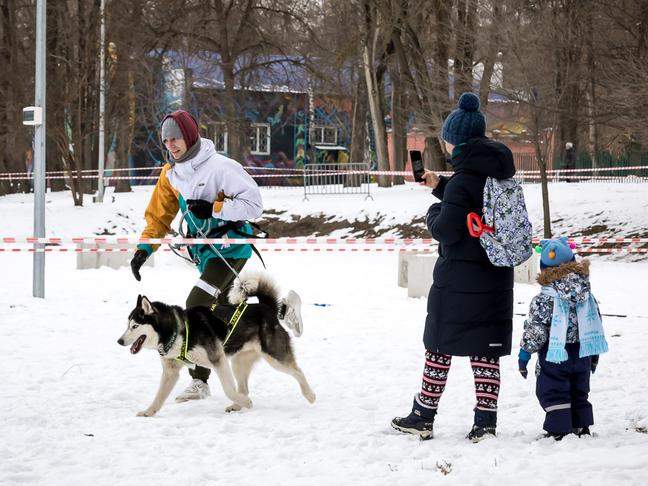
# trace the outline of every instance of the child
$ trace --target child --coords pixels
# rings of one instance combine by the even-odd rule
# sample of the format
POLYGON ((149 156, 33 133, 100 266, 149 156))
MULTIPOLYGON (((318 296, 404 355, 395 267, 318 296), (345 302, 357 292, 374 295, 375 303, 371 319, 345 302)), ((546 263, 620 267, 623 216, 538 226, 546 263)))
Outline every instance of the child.
POLYGON ((597 303, 590 291, 589 272, 589 260, 577 262, 572 251, 574 245, 569 243, 565 237, 550 240, 542 240, 537 250, 541 251, 539 282, 542 286, 541 292, 531 300, 528 318, 525 322, 519 355, 519 370, 523 378, 527 378, 527 364, 532 353, 538 352, 536 394, 546 414, 543 427, 549 436, 559 440, 567 434, 589 435, 589 428, 593 423, 592 407, 588 400, 590 373, 594 373, 599 354, 608 350, 597 303))

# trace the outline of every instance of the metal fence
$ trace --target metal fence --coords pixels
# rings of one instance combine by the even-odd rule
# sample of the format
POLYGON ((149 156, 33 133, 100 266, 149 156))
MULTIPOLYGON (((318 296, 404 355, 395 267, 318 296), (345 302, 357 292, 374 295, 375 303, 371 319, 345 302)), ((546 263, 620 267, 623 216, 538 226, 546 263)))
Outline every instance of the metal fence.
POLYGON ((309 195, 338 194, 365 194, 367 198, 372 198, 370 191, 370 179, 369 164, 365 163, 328 164, 320 163, 315 164, 306 164, 304 167, 303 182, 304 188, 304 199, 307 200, 309 195))
MULTIPOLYGON (((570 167, 562 160, 547 160, 547 178, 549 182, 586 182, 591 183, 610 182, 633 183, 648 183, 648 153, 642 153, 614 155, 607 152, 599 152, 596 165, 588 153, 580 153, 576 155, 570 167)), ((516 178, 522 182, 531 183, 540 182, 540 173, 535 154, 531 153, 513 153, 517 173, 516 178)))

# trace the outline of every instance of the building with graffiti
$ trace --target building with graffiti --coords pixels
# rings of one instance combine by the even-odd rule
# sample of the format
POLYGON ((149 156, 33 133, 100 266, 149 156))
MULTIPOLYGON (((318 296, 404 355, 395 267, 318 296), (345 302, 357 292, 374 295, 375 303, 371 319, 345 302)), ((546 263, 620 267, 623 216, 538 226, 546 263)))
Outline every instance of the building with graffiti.
MULTIPOLYGON (((239 75, 235 86, 236 112, 244 131, 243 155, 237 159, 244 165, 257 168, 257 174, 275 175, 273 179, 256 179, 261 184, 301 184, 296 176, 276 179, 277 169, 301 169, 308 163, 322 161, 327 155, 326 146, 346 150, 350 145, 352 101, 349 97, 338 94, 321 92, 309 78, 305 69, 298 59, 271 59, 257 60, 254 68, 241 64, 238 68, 239 75)), ((190 111, 198 120, 203 136, 212 139, 219 153, 231 155, 225 112, 223 75, 218 56, 212 53, 202 53, 188 57, 172 54, 165 56, 160 69, 162 91, 156 111, 158 120, 152 120, 151 126, 144 129, 141 137, 145 142, 141 151, 132 161, 131 167, 161 166, 164 162, 164 155, 156 131, 162 117, 168 112, 180 108, 190 111)))

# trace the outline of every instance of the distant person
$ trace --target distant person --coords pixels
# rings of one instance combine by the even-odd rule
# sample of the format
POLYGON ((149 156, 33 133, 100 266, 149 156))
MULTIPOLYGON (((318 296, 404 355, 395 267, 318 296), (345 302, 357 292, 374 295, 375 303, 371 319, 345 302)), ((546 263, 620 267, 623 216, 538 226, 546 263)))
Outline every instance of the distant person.
POLYGON ((573 171, 576 167, 576 155, 574 145, 570 142, 565 143, 565 152, 564 169, 566 169, 565 178, 566 182, 577 182, 576 177, 575 179, 576 173, 573 171))
POLYGON ((434 269, 433 283, 428 296, 427 315, 423 339, 426 351, 421 391, 415 395, 409 416, 394 418, 391 423, 395 429, 428 439, 433 437, 433 427, 454 355, 469 357, 473 372, 476 401, 474 408, 474 424, 466 437, 474 442, 496 434, 497 411, 500 382, 499 357, 510 354, 512 333, 513 297, 513 267, 495 267, 490 261, 478 239, 470 236, 466 222, 469 212, 482 213, 483 194, 486 178, 507 179, 516 173, 511 151, 504 144, 485 138, 485 119, 479 108, 479 98, 471 93, 464 93, 459 100, 458 107, 444 121, 441 134, 454 171, 451 177, 438 176, 430 171, 425 171, 422 184, 433 189, 433 195, 442 201, 430 206, 426 218, 427 226, 435 240, 439 241, 438 258, 434 269))
MULTIPOLYGON (((141 238, 163 238, 170 232, 172 223, 179 209, 187 215, 187 227, 190 234, 195 237, 201 230, 208 237, 244 238, 246 234, 252 236, 252 230, 247 220, 258 218, 262 213, 262 200, 258 186, 238 162, 216 152, 214 144, 211 140, 200 137, 198 125, 193 116, 184 110, 178 110, 164 117, 160 132, 161 139, 168 153, 167 163, 163 167, 145 213, 146 227, 142 233, 141 238)), ((201 275, 186 299, 186 307, 219 305, 228 303, 227 294, 235 278, 230 267, 239 273, 253 253, 250 244, 237 245, 214 245, 215 249, 226 259, 226 264, 209 245, 197 245, 189 248, 189 252, 201 275)), ((205 398, 211 394, 207 382, 210 374, 210 369, 197 366, 188 371, 193 380, 183 393, 176 397, 177 402, 205 398)), ((302 325, 300 310, 301 302, 299 296, 291 290, 281 305, 281 321, 297 335, 301 335, 302 325)), ((147 259, 159 245, 140 244, 130 263, 134 277, 140 282, 140 269, 147 259)))
POLYGON ((24 192, 33 192, 33 185, 34 183, 32 175, 33 174, 34 152, 33 148, 30 146, 25 150, 24 157, 25 169, 28 177, 27 184, 27 190, 24 192))
POLYGON ((519 356, 519 371, 523 378, 527 378, 527 366, 532 353, 538 353, 538 365, 536 369, 536 395, 546 414, 543 427, 549 437, 559 440, 568 434, 590 435, 590 426, 594 423, 592 406, 588 400, 590 388, 590 375, 594 373, 599 360, 599 354, 607 351, 608 347, 605 338, 598 305, 592 294, 589 278, 589 261, 584 260, 577 262, 572 251, 572 247, 565 237, 541 241, 540 273, 537 280, 542 286, 541 292, 532 299, 520 346, 519 356))

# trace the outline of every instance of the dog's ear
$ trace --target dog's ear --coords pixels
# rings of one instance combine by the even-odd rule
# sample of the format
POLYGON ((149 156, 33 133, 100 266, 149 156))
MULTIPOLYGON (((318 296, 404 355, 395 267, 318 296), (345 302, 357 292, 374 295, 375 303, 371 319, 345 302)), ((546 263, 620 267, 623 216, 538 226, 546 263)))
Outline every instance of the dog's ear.
POLYGON ((141 306, 145 314, 146 315, 150 315, 155 313, 155 309, 151 303, 145 296, 141 296, 141 306))
POLYGON ((139 296, 138 294, 137 303, 137 307, 141 307, 142 297, 141 293, 139 296))

